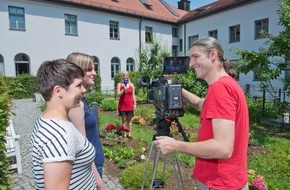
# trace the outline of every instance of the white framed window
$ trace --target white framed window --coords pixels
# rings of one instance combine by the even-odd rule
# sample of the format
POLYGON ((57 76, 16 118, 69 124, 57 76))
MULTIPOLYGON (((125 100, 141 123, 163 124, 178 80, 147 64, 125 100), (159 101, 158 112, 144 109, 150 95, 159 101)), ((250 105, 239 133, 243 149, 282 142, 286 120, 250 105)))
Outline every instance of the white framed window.
POLYGON ((145 42, 148 43, 152 43, 153 41, 153 28, 151 27, 145 26, 145 42))
POLYGON ((236 25, 234 26, 230 26, 229 29, 229 36, 230 34, 229 39, 229 43, 240 42, 240 25, 236 25))
POLYGON ((212 31, 208 31, 208 36, 210 37, 214 37, 212 38, 218 39, 218 30, 210 30, 212 31))
POLYGON ((178 46, 174 45, 172 47, 172 56, 178 56, 178 46))
POLYGON ((181 38, 179 41, 179 51, 182 52, 183 50, 183 40, 181 38))
POLYGON ((113 57, 111 60, 111 79, 113 80, 115 76, 119 71, 120 73, 120 59, 116 57, 113 57))
POLYGON ((109 21, 110 32, 109 36, 110 34, 110 39, 120 39, 119 32, 119 23, 115 21, 109 21))
POLYGON ((128 72, 135 71, 135 63, 134 59, 130 57, 130 58, 127 59, 126 64, 126 69, 128 72))
POLYGON ((2 55, 0 53, 0 76, 4 76, 5 72, 4 71, 4 59, 2 55))
POLYGON ((152 6, 151 8, 152 5, 150 4, 145 0, 140 0, 140 2, 147 8, 145 9, 152 10, 152 6))
POLYGON ((255 39, 259 39, 267 37, 263 35, 263 31, 264 32, 267 34, 269 31, 269 19, 267 18, 259 20, 257 20, 255 22, 255 39))
POLYGON ((77 16, 75 15, 65 14, 65 34, 68 35, 78 35, 77 20, 77 16))
POLYGON ((290 81, 290 67, 286 69, 285 70, 285 78, 284 76, 285 80, 289 81, 288 80, 290 81))
POLYGON ((9 6, 8 9, 9 13, 9 17, 10 29, 13 30, 25 30, 25 19, 24 8, 17 7, 11 6, 9 6))
POLYGON ((259 81, 259 78, 257 74, 255 73, 257 72, 253 72, 253 81, 259 81))
POLYGON ((189 36, 188 39, 188 49, 190 49, 193 42, 199 39, 199 35, 192 35, 194 36, 189 36))
POLYGON ((172 27, 172 37, 177 37, 178 39, 178 28, 172 27))
POLYGON ((99 74, 100 74, 100 68, 99 61, 98 57, 94 56, 92 56, 94 63, 94 68, 96 73, 99 74))
POLYGON ((27 55, 23 53, 20 53, 16 55, 14 59, 15 63, 16 75, 23 74, 30 74, 30 61, 28 56, 27 55))

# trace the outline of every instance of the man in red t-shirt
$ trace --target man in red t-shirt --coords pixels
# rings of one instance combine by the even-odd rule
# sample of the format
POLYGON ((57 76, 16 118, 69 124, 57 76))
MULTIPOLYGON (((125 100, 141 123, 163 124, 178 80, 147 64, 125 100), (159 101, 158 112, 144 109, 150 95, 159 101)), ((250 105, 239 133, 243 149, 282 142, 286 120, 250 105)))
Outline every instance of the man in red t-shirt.
POLYGON ((197 156, 192 176, 199 182, 200 189, 235 190, 239 189, 248 190, 247 161, 247 151, 249 135, 249 122, 248 109, 245 97, 241 88, 235 79, 235 73, 232 66, 228 61, 224 60, 224 53, 222 48, 216 39, 209 37, 195 41, 192 45, 190 52, 190 68, 194 69, 197 77, 206 81, 208 85, 208 90, 205 98, 201 98, 184 89, 182 91, 183 96, 191 105, 200 110, 200 123, 197 142, 188 142, 178 141, 172 138, 163 136, 156 137, 154 142, 164 155, 175 152, 181 152, 197 156))

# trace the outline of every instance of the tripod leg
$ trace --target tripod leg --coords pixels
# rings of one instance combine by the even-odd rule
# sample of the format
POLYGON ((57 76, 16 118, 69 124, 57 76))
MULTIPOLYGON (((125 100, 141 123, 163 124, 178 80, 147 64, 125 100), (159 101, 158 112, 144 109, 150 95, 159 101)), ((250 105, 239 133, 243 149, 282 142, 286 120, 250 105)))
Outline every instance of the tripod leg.
MULTIPOLYGON (((153 154, 153 170, 151 182, 150 186, 150 190, 154 189, 153 188, 154 183, 156 174, 157 171, 159 158, 161 153, 160 150, 156 151, 156 147, 154 143, 152 143, 149 154, 147 163, 146 164, 145 170, 142 182, 142 186, 141 190, 144 190, 145 184, 147 178, 147 174, 150 163, 153 154), (157 156, 156 154, 157 152, 157 156)), ((169 155, 169 157, 170 159, 173 167, 177 185, 178 189, 179 190, 183 190, 185 189, 181 173, 177 157, 175 153, 173 153, 169 155)), ((165 172, 167 159, 168 158, 164 159, 163 176, 163 180, 165 177, 165 172)))
POLYGON ((165 179, 165 175, 166 165, 168 157, 167 156, 164 158, 163 165, 163 178, 161 179, 165 179))
POLYGON ((144 188, 145 182, 147 177, 147 173, 151 158, 153 150, 154 149, 155 152, 155 146, 153 142, 151 145, 151 146, 148 158, 147 164, 146 165, 144 174, 142 182, 142 186, 141 190, 145 189, 144 188))
POLYGON ((159 149, 156 157, 156 153, 155 151, 155 156, 153 166, 153 171, 151 183, 150 188, 150 190, 152 190, 155 178, 158 165, 159 158, 160 154, 160 150, 159 149))
POLYGON ((177 157, 175 153, 172 153, 171 156, 172 163, 174 170, 175 175, 178 188, 178 190, 183 190, 185 189, 181 173, 180 168, 177 157))

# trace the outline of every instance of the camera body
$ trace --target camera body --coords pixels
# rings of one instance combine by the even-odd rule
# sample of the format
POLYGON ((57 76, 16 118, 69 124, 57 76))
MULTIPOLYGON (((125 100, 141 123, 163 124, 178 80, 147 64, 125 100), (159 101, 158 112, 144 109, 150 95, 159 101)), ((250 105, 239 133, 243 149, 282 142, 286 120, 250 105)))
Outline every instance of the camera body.
POLYGON ((157 80, 152 80, 148 77, 142 77, 139 81, 139 85, 144 87, 146 86, 149 88, 147 94, 149 100, 152 100, 155 107, 155 113, 156 117, 155 119, 156 127, 155 129, 157 133, 153 136, 153 140, 155 140, 156 136, 171 136, 170 131, 170 125, 172 125, 168 121, 176 119, 176 118, 184 115, 183 103, 182 98, 182 86, 179 84, 168 84, 168 80, 163 76, 156 79, 157 80))
POLYGON ((182 88, 181 84, 168 84, 168 80, 163 76, 156 79, 157 80, 152 80, 148 77, 143 77, 139 80, 139 84, 144 87, 145 86, 149 87, 147 95, 149 100, 152 100, 154 105, 156 109, 156 116, 159 118, 174 118, 179 117, 184 115, 183 105, 182 98, 182 88))
MULTIPOLYGON (((179 117, 184 115, 182 96, 182 88, 181 84, 171 84, 171 80, 168 80, 165 76, 157 77, 153 80, 148 77, 144 77, 140 78, 138 84, 143 87, 148 86, 148 99, 152 100, 156 109, 156 114, 157 118, 174 118, 179 117)), ((177 74, 186 73, 189 67, 189 63, 190 59, 188 56, 183 56, 181 57, 167 57, 164 59, 163 70, 163 74, 177 74)))

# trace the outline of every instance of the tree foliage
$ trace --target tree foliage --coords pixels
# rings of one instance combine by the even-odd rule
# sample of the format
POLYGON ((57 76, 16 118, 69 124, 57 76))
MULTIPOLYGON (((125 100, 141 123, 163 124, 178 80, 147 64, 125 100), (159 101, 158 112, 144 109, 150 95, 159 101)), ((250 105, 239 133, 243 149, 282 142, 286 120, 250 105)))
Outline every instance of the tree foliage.
MULTIPOLYGON (((141 74, 141 76, 147 76, 151 78, 155 78, 155 76, 161 76, 162 74, 163 66, 163 62, 164 58, 169 56, 170 54, 168 50, 166 50, 162 44, 154 38, 153 43, 148 46, 142 48, 139 55, 139 71, 141 74)), ((204 97, 205 93, 206 93, 207 85, 205 81, 196 78, 196 77, 193 70, 190 70, 185 74, 174 76, 173 77, 174 81, 172 82, 182 84, 182 87, 199 96, 204 97)))
POLYGON ((163 67, 163 62, 164 58, 169 56, 170 52, 167 50, 165 46, 158 41, 156 37, 154 37, 153 42, 153 43, 142 47, 139 54, 139 72, 143 75, 141 76, 146 76, 151 78, 155 78, 155 76, 160 76, 162 75, 163 67))
MULTIPOLYGON (((283 82, 284 88, 283 90, 290 96, 290 77, 281 77, 284 71, 290 72, 290 34, 290 0, 280 0, 279 9, 277 12, 278 13, 280 22, 279 23, 282 27, 282 29, 277 36, 265 33, 262 34, 269 38, 268 39, 265 44, 265 47, 260 48, 258 51, 237 50, 237 55, 241 58, 239 62, 237 70, 239 72, 247 74, 250 71, 254 71, 258 78, 261 83, 261 89, 274 91, 274 88, 271 82, 275 79, 281 79, 283 82)), ((276 92, 271 95, 275 96, 276 92)))
POLYGON ((1 156, 0 165, 0 189, 3 190, 8 190, 10 185, 11 185, 12 179, 10 176, 11 172, 9 170, 9 159, 6 155, 6 129, 8 125, 9 118, 11 114, 11 107, 12 101, 11 103, 11 98, 8 93, 8 87, 4 80, 4 79, 1 75, 0 78, 0 158, 1 156))
POLYGON ((206 93, 208 85, 207 84, 204 80, 198 79, 196 77, 195 73, 193 69, 189 69, 189 71, 185 74, 179 75, 176 77, 178 82, 182 84, 183 88, 195 94, 200 97, 204 97, 206 93))

